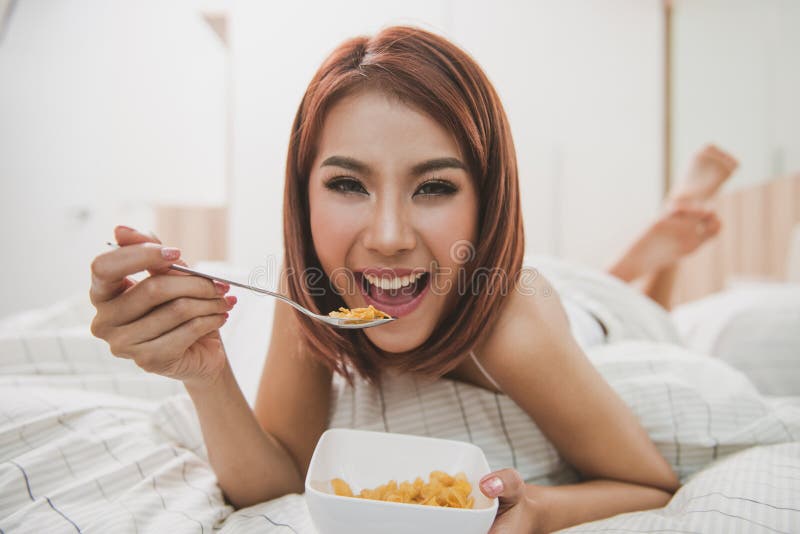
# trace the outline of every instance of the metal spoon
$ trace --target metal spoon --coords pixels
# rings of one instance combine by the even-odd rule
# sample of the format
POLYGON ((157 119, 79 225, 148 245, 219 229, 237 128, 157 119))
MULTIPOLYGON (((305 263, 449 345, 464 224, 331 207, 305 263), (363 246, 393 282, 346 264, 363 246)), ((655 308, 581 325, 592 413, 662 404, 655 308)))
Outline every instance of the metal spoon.
MULTIPOLYGON (((209 279, 218 281, 274 297, 290 305, 307 316, 335 327, 347 329, 362 329, 386 324, 397 319, 395 317, 372 320, 336 318, 315 313, 311 311, 287 297, 281 294, 246 284, 226 279, 221 277, 200 272, 189 268, 174 264, 170 264, 170 269, 209 279)), ((121 248, 118 244, 107 242, 106 243, 113 248, 121 248)))

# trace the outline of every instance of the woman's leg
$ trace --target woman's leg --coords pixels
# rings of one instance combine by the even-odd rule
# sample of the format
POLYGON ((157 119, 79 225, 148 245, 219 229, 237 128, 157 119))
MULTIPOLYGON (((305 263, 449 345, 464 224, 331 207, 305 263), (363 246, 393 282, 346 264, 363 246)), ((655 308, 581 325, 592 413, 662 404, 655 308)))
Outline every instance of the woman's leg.
POLYGON ((738 166, 738 161, 731 155, 713 145, 706 145, 700 151, 696 153, 690 167, 683 180, 672 187, 667 199, 667 203, 674 202, 703 203, 713 198, 723 184, 730 176, 738 166))
POLYGON ((672 205, 667 207, 651 225, 644 231, 615 263, 609 268, 609 272, 624 281, 631 282, 675 266, 679 260, 695 250, 719 231, 720 224, 714 212, 706 208, 691 206, 672 205))
POLYGON ((658 303, 667 310, 671 310, 672 300, 672 294, 675 281, 677 277, 678 270, 677 263, 644 276, 640 287, 642 291, 653 300, 658 303))
POLYGON ((708 145, 696 154, 684 179, 672 188, 665 203, 664 210, 653 224, 647 228, 609 269, 610 273, 627 282, 642 281, 642 291, 665 308, 669 309, 672 291, 679 261, 717 234, 720 228, 720 223, 714 212, 704 206, 715 194, 739 164, 734 158, 713 145, 708 145))

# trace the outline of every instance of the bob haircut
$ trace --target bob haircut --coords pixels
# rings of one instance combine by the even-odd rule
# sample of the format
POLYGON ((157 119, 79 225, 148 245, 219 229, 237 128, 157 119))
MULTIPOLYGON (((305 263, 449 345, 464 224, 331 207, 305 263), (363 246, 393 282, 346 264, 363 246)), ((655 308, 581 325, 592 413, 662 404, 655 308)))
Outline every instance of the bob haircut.
POLYGON ((508 120, 493 86, 476 62, 465 52, 443 37, 418 28, 394 25, 371 37, 356 37, 343 42, 327 58, 311 80, 294 119, 287 155, 283 212, 285 273, 289 296, 307 308, 324 314, 345 304, 322 269, 312 241, 308 187, 310 173, 327 110, 345 96, 366 89, 376 89, 396 97, 406 104, 427 114, 456 136, 478 194, 478 236, 476 244, 470 244, 459 271, 465 282, 456 299, 439 320, 430 337, 421 346, 403 353, 388 353, 375 346, 362 331, 323 327, 296 311, 302 349, 353 383, 353 368, 362 378, 379 383, 382 370, 389 369, 439 377, 456 368, 497 319, 504 297, 517 283, 522 265, 524 245, 516 156, 508 120))

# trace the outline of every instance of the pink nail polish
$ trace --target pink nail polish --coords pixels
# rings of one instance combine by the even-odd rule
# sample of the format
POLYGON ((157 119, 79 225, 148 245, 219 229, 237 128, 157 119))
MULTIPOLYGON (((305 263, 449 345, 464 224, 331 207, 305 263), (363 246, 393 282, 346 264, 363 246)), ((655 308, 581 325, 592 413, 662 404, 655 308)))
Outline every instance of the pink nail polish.
POLYGON ((494 497, 502 493, 504 488, 501 478, 495 476, 488 479, 482 482, 481 486, 487 496, 494 497))
POLYGON ((163 247, 161 250, 161 254, 164 259, 169 260, 177 260, 180 256, 180 251, 178 248, 170 247, 163 247))
POLYGON ((231 306, 235 305, 237 301, 237 297, 235 296, 227 296, 223 298, 229 306, 231 306))
POLYGON ((118 225, 117 227, 121 229, 129 231, 137 231, 130 227, 122 225, 118 225))
POLYGON ((217 294, 221 295, 225 293, 230 289, 230 285, 222 282, 216 281, 213 281, 217 294))

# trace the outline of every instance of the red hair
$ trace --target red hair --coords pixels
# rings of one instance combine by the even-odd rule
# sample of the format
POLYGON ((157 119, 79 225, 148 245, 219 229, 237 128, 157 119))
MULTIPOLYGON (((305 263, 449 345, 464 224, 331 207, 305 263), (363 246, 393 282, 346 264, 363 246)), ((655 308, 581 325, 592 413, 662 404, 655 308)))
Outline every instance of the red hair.
POLYGON ((352 369, 370 381, 380 380, 381 369, 390 368, 440 377, 456 367, 498 318, 503 296, 515 286, 522 264, 524 245, 516 156, 508 121, 498 96, 484 72, 468 54, 443 37, 418 28, 397 26, 386 28, 375 36, 351 38, 337 47, 323 63, 308 86, 294 120, 287 156, 283 213, 285 264, 289 296, 308 308, 324 314, 345 304, 331 284, 314 250, 310 225, 308 182, 319 136, 328 110, 341 98, 363 88, 378 88, 431 116, 457 138, 479 196, 478 235, 472 256, 463 266, 466 283, 453 306, 439 321, 430 337, 419 347, 403 353, 386 353, 372 343, 361 330, 342 330, 322 326, 296 311, 303 348, 352 382, 352 369))

